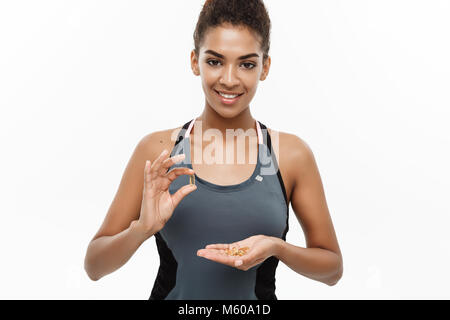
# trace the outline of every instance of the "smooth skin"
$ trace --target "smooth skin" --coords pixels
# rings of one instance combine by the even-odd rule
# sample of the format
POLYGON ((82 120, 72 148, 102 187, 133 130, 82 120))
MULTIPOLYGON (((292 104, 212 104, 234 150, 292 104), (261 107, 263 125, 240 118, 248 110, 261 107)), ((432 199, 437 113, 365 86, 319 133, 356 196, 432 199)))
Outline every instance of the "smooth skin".
MULTIPOLYGON (((307 247, 294 246, 279 238, 262 235, 256 235, 228 244, 210 244, 192 254, 243 270, 247 270, 272 256, 276 257, 297 273, 330 286, 336 284, 343 274, 343 260, 327 205, 321 178, 312 151, 305 141, 295 135, 268 129, 271 136, 280 138, 272 140, 274 150, 278 150, 277 159, 286 190, 288 200, 304 232, 307 247), (244 256, 226 256, 224 249, 247 246, 251 249, 244 256)), ((187 193, 169 196, 166 192, 170 183, 177 175, 193 173, 181 168, 173 172, 170 179, 158 165, 169 159, 160 155, 164 149, 171 150, 174 145, 174 138, 181 127, 154 132, 142 138, 136 147, 123 175, 119 188, 101 227, 89 244, 85 260, 85 268, 91 280, 97 280, 125 264, 143 242, 160 230, 170 217, 177 204, 194 189, 188 186, 183 187, 187 193), (147 160, 151 160, 153 173, 148 174, 148 167, 147 160), (151 186, 155 190, 145 193, 146 186, 151 186)), ((205 97, 205 106, 202 114, 196 119, 202 123, 202 130, 213 128, 220 130, 225 137, 226 129, 241 128, 245 131, 255 127, 255 120, 251 115, 249 105, 256 92, 259 81, 264 81, 268 75, 271 61, 269 56, 264 65, 258 36, 245 28, 225 24, 208 30, 198 56, 191 51, 191 65, 194 75, 200 76, 205 97), (221 90, 245 93, 235 105, 224 105, 214 90, 221 90), (257 57, 242 59, 238 57, 257 52, 257 57), (206 50, 212 50, 223 57, 219 57, 206 50)), ((237 184, 249 178, 254 170, 255 159, 248 164, 237 164, 236 158, 233 164, 218 164, 192 163, 195 174, 203 179, 219 185, 237 184)), ((203 149, 194 144, 195 140, 191 138, 191 157, 195 160, 195 153, 204 151, 208 144, 203 141, 203 149)), ((247 153, 258 146, 246 144, 247 153)), ((162 168, 168 168, 174 160, 169 160, 162 168)), ((195 133, 195 124, 190 135, 195 133)))

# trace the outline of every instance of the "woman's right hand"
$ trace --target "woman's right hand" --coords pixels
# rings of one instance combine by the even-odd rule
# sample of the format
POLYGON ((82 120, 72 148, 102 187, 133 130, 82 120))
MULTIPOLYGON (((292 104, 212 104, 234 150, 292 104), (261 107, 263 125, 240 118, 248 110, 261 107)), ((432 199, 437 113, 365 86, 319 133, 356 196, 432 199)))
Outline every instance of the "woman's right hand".
POLYGON ((185 154, 180 154, 169 158, 169 153, 164 149, 157 159, 152 163, 147 159, 144 171, 144 185, 140 216, 137 222, 145 231, 153 234, 161 230, 170 218, 175 208, 186 195, 197 189, 196 185, 185 185, 171 195, 169 191, 169 186, 178 176, 187 174, 191 175, 195 173, 191 168, 179 167, 174 168, 168 172, 167 171, 172 165, 184 159, 185 154))

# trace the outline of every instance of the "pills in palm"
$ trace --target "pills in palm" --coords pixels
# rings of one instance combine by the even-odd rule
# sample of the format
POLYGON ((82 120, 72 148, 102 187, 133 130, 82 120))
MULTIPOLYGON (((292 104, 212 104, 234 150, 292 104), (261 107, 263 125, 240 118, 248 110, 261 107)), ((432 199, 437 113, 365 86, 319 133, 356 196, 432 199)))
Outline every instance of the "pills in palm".
POLYGON ((246 254, 249 249, 249 247, 245 247, 239 248, 233 247, 230 249, 225 249, 225 253, 230 256, 241 256, 245 254, 246 254))

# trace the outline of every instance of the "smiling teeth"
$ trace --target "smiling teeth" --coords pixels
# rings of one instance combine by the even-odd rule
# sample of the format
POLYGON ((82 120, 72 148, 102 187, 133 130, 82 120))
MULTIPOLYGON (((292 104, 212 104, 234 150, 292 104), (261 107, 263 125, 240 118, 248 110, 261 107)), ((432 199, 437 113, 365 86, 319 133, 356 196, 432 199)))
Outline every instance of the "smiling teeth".
POLYGON ((226 98, 227 98, 231 99, 236 97, 239 95, 234 95, 224 94, 220 92, 219 93, 220 95, 226 98))

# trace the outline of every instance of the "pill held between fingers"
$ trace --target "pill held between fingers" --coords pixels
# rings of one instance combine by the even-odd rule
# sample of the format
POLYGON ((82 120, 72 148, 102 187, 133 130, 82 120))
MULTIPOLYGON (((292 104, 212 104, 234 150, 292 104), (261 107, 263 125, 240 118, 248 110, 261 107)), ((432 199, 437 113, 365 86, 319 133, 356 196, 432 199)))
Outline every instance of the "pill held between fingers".
POLYGON ((195 186, 195 176, 193 175, 189 175, 189 184, 195 186))

